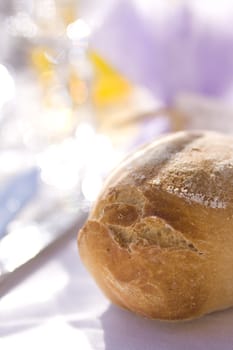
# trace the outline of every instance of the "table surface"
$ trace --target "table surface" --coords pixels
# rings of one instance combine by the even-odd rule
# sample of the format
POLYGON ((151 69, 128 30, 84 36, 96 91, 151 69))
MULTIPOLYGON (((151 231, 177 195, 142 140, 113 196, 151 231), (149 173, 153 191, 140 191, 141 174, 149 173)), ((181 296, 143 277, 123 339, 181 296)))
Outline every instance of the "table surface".
POLYGON ((0 302, 0 348, 5 350, 18 348, 29 349, 40 349, 50 346, 54 349, 85 350, 97 349, 114 350, 142 350, 156 349, 163 350, 198 349, 225 350, 233 348, 233 309, 215 313, 191 322, 171 323, 147 320, 115 306, 109 303, 99 290, 83 266, 77 253, 75 235, 45 258, 33 269, 27 277, 4 295, 0 302))

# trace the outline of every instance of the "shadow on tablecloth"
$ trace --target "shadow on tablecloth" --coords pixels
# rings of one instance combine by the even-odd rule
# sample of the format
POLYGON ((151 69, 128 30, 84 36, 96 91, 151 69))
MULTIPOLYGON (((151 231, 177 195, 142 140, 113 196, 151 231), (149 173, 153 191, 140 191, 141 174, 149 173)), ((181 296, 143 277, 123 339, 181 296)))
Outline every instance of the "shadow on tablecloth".
POLYGON ((213 350, 218 350, 222 349, 227 350, 233 349, 233 308, 222 312, 217 312, 194 321, 184 322, 178 323, 155 321, 145 319, 126 311, 120 309, 115 306, 111 305, 101 317, 102 326, 104 331, 105 350, 155 350, 189 350, 195 349, 202 350, 210 349, 213 350))

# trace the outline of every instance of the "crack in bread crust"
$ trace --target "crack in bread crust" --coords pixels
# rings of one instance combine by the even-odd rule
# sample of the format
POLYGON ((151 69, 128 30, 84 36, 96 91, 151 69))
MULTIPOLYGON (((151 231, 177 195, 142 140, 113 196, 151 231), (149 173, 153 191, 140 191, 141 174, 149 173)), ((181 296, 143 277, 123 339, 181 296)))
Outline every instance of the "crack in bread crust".
POLYGON ((100 202, 101 209, 99 209, 97 205, 95 218, 108 227, 112 233, 115 240, 123 247, 130 249, 130 243, 136 244, 135 243, 146 245, 152 244, 157 245, 162 248, 173 249, 187 249, 202 255, 201 251, 200 251, 191 240, 186 238, 183 233, 175 229, 170 225, 161 217, 154 215, 148 211, 149 202, 141 190, 124 187, 115 188, 115 189, 110 188, 108 193, 102 202, 100 202))
POLYGON ((123 227, 119 225, 113 225, 106 222, 102 221, 110 230, 113 235, 113 237, 122 247, 126 248, 130 251, 132 245, 153 246, 153 245, 157 246, 162 249, 179 250, 186 249, 194 252, 200 255, 204 254, 191 242, 183 236, 181 232, 175 230, 163 220, 160 218, 151 216, 142 219, 134 224, 130 226, 123 227))

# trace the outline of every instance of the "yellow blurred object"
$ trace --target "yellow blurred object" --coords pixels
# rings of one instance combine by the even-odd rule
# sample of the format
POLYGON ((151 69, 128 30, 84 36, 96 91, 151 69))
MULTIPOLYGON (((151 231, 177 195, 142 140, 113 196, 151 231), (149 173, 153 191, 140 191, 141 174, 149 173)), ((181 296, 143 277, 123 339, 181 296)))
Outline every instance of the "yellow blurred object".
POLYGON ((63 21, 66 26, 75 21, 77 17, 77 14, 75 8, 75 4, 67 4, 69 5, 64 5, 59 8, 60 15, 63 21))
POLYGON ((37 47, 32 50, 31 55, 31 60, 33 68, 35 69, 38 74, 39 78, 44 82, 50 82, 54 77, 53 63, 49 59, 48 53, 48 49, 44 47, 37 47))
POLYGON ((69 92, 73 102, 78 105, 82 104, 87 100, 88 96, 88 90, 86 82, 81 79, 80 79, 75 71, 71 71, 69 81, 69 92))
POLYGON ((132 87, 130 83, 123 77, 112 67, 101 57, 97 53, 90 52, 89 55, 90 61, 92 62, 94 70, 93 93, 93 98, 94 102, 98 107, 103 105, 112 103, 129 95, 132 91, 132 87))
MULTIPOLYGON (((52 50, 46 47, 35 47, 31 53, 31 59, 32 67, 38 76, 39 82, 38 88, 39 86, 42 96, 42 104, 38 119, 37 117, 35 128, 40 131, 43 135, 48 135, 51 140, 65 137, 65 135, 70 134, 73 129, 75 121, 74 114, 68 99, 67 101, 65 92, 66 90, 66 81, 63 85, 56 69, 56 64, 52 61, 53 54, 52 50)), ((80 91, 80 87, 77 91, 80 91)), ((76 90, 74 87, 73 90, 76 90)))

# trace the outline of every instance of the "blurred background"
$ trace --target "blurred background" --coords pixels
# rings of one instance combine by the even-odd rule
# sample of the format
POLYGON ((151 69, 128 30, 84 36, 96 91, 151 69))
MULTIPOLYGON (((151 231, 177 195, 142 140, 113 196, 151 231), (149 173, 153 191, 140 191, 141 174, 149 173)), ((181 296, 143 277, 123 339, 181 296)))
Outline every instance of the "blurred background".
POLYGON ((164 133, 187 129, 210 129, 231 133, 233 129, 233 1, 202 0, 98 0, 0 0, 0 214, 0 286, 6 293, 7 278, 54 242, 67 234, 74 240, 79 226, 88 213, 91 204, 98 194, 105 176, 127 153, 164 133))

